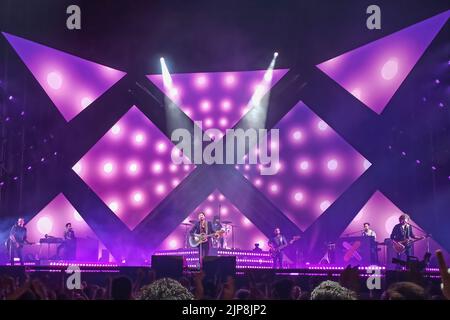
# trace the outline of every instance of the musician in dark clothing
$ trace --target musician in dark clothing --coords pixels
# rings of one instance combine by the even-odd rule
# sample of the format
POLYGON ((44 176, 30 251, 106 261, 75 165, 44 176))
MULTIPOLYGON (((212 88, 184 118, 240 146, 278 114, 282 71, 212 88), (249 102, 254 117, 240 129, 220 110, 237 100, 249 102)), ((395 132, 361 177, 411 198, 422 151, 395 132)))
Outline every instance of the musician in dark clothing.
MULTIPOLYGON (((213 231, 216 232, 222 230, 222 225, 220 222, 219 216, 214 216, 212 224, 213 231)), ((218 248, 223 248, 224 246, 224 238, 222 237, 220 237, 215 240, 218 242, 214 242, 218 244, 218 248)))
POLYGON ((14 257, 17 256, 20 260, 20 264, 23 265, 23 258, 22 251, 24 244, 32 244, 27 239, 27 230, 24 226, 25 222, 23 218, 19 218, 16 224, 11 228, 9 236, 9 253, 11 264, 14 265, 14 257))
MULTIPOLYGON (((200 212, 198 216, 198 220, 190 231, 190 235, 192 236, 202 234, 209 235, 214 234, 214 230, 211 222, 207 221, 204 213, 200 212)), ((201 267, 203 260, 204 257, 208 255, 209 251, 211 238, 209 236, 204 243, 199 244, 199 263, 201 267)))
POLYGON ((279 229, 278 227, 274 229, 274 237, 269 240, 268 244, 271 249, 273 253, 273 268, 282 268, 283 266, 283 254, 281 250, 279 249, 281 246, 285 246, 287 245, 287 241, 285 237, 281 234, 280 227, 279 229))
MULTIPOLYGON (((419 237, 414 235, 412 226, 408 223, 409 221, 409 217, 406 213, 399 216, 399 224, 395 225, 392 231, 390 238, 392 240, 401 243, 405 245, 405 252, 407 260, 412 254, 412 244, 402 243, 407 241, 405 240, 416 239, 421 239, 424 237, 419 237)), ((402 253, 397 253, 398 258, 401 258, 402 253)))
POLYGON ((63 258, 69 260, 75 260, 76 258, 76 239, 74 231, 70 222, 65 225, 66 228, 64 232, 64 242, 60 245, 58 246, 57 253, 58 257, 63 258), (61 251, 63 251, 63 255, 61 255, 61 251))

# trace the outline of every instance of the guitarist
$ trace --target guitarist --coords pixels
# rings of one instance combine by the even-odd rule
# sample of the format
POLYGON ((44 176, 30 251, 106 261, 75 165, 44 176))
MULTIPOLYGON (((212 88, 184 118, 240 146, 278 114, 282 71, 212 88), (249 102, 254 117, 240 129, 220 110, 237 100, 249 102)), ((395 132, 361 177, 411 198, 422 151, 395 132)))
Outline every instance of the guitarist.
MULTIPOLYGON (((190 235, 192 236, 195 234, 202 234, 209 235, 214 233, 214 230, 211 222, 207 221, 206 218, 205 213, 201 212, 200 212, 198 216, 198 220, 190 231, 190 235)), ((199 245, 199 262, 201 266, 202 264, 203 258, 208 255, 210 246, 210 238, 207 238, 207 241, 204 242, 199 245)))
MULTIPOLYGON (((405 253, 408 261, 408 257, 412 255, 412 244, 407 243, 408 240, 417 239, 423 239, 423 237, 419 237, 414 235, 413 231, 412 226, 408 223, 410 218, 407 214, 402 214, 399 218, 399 224, 395 225, 392 231, 390 238, 394 241, 398 242, 405 245, 405 253)), ((398 258, 401 258, 402 253, 397 253, 398 258)))
POLYGON ((278 248, 287 246, 288 243, 285 237, 281 234, 281 231, 278 227, 274 229, 274 237, 269 240, 268 244, 271 249, 272 249, 273 253, 273 268, 277 268, 277 267, 281 269, 283 265, 283 254, 281 250, 278 250, 278 248))
POLYGON ((19 218, 16 224, 11 228, 9 236, 9 254, 12 267, 14 264, 14 258, 16 254, 20 260, 20 264, 23 265, 23 258, 22 251, 24 244, 32 244, 27 239, 27 230, 24 226, 25 222, 23 218, 19 218))

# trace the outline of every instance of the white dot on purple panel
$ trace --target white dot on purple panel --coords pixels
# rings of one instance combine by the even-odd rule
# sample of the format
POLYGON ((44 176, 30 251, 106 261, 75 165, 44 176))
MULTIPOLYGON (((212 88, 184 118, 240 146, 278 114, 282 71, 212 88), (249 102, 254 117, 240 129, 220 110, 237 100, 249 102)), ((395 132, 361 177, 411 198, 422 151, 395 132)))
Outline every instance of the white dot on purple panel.
POLYGON ((169 240, 169 248, 172 249, 177 249, 178 247, 178 241, 176 239, 173 239, 169 240))
POLYGON ((227 110, 228 112, 231 108, 231 101, 228 99, 224 99, 223 101, 222 99, 221 105, 221 109, 226 112, 227 110))
POLYGON ((211 106, 211 102, 208 100, 203 100, 200 104, 200 109, 204 112, 208 112, 210 110, 211 106))
POLYGON ((195 83, 197 88, 202 88, 202 89, 207 87, 208 85, 208 79, 206 75, 198 75, 195 79, 195 83))
POLYGON ((218 197, 220 201, 222 201, 226 198, 221 194, 220 193, 218 197))
POLYGON ((271 150, 276 150, 279 146, 279 144, 277 142, 273 141, 271 141, 270 144, 271 150))
POLYGON ((249 111, 250 107, 246 106, 243 106, 241 109, 241 114, 244 115, 249 111))
POLYGON ((333 171, 335 171, 338 167, 338 161, 336 159, 332 159, 327 162, 327 166, 328 170, 333 171))
POLYGON ((257 178, 259 179, 255 179, 254 184, 255 186, 259 187, 263 184, 262 183, 261 179, 257 178))
POLYGON ((178 186, 180 182, 179 179, 173 179, 171 183, 173 187, 174 187, 178 186))
POLYGON ((83 221, 83 220, 80 214, 76 211, 74 211, 73 214, 74 219, 79 222, 83 221))
MULTIPOLYGON (((156 174, 160 174, 163 170, 163 165, 159 162, 154 162, 152 166, 152 172, 156 174)), ((175 164, 174 166, 176 167, 175 164)))
POLYGON ((134 174, 138 173, 139 169, 139 165, 135 162, 133 162, 128 165, 128 171, 130 174, 134 174))
POLYGON ((174 87, 173 86, 170 90, 169 94, 171 98, 177 98, 179 96, 179 92, 178 88, 174 87))
POLYGON ((206 207, 205 210, 204 209, 206 215, 211 215, 212 213, 212 209, 210 207, 206 207))
POLYGON ((210 201, 214 201, 215 199, 214 195, 212 194, 208 196, 208 200, 210 201))
POLYGON ((170 172, 177 172, 178 168, 178 166, 174 164, 170 164, 169 169, 170 172))
POLYGON ((158 153, 162 153, 166 152, 167 148, 167 146, 165 142, 160 141, 156 143, 156 150, 158 153))
POLYGON ((308 161, 304 160, 305 161, 301 161, 300 164, 300 169, 303 171, 305 171, 309 169, 309 165, 310 166, 308 161))
POLYGON ((207 118, 206 120, 205 118, 205 126, 208 127, 212 127, 214 122, 213 121, 211 118, 207 118))
POLYGON ((227 215, 228 213, 228 207, 224 206, 222 206, 220 210, 221 210, 221 214, 227 215))
POLYGON ((228 121, 227 118, 220 118, 219 123, 220 126, 222 127, 226 127, 228 125, 228 121))
POLYGON ((80 102, 80 104, 82 108, 83 109, 84 109, 88 106, 93 102, 93 98, 92 100, 90 97, 83 97, 80 102))
POLYGON ((394 78, 397 75, 398 71, 398 62, 396 58, 392 58, 387 61, 384 64, 381 69, 381 76, 386 80, 390 80, 394 78))
POLYGON ((328 126, 323 120, 319 120, 317 124, 318 129, 321 131, 325 131, 328 127, 328 126))
POLYGON ((135 203, 141 203, 143 200, 143 196, 141 192, 136 192, 132 194, 132 198, 135 203))
POLYGON ((304 195, 303 197, 303 193, 297 191, 297 192, 294 193, 294 199, 297 203, 302 202, 304 195))
POLYGON ((246 226, 252 225, 251 224, 251 222, 248 218, 244 217, 242 219, 242 224, 246 226))
POLYGON ((329 207, 331 204, 331 202, 327 200, 325 200, 320 203, 320 208, 322 211, 326 211, 329 207))
POLYGON ((302 138, 302 132, 300 130, 296 130, 294 131, 293 131, 292 135, 292 139, 297 142, 301 140, 302 138))
POLYGON ((189 171, 190 167, 190 165, 184 165, 183 168, 184 171, 189 171))
POLYGON ((351 93, 352 95, 358 99, 361 99, 362 95, 362 93, 361 89, 357 88, 356 88, 352 90, 351 93))
POLYGON ((389 218, 385 220, 385 229, 388 234, 390 234, 392 231, 394 227, 399 221, 399 217, 401 213, 394 213, 394 214, 389 217, 389 218))
POLYGON ((119 205, 117 201, 111 201, 108 205, 108 206, 112 212, 113 211, 115 213, 117 213, 119 209, 119 205))
POLYGON ((75 164, 72 169, 73 169, 73 171, 79 175, 81 174, 82 170, 82 166, 81 162, 79 162, 75 164))
POLYGON ((59 72, 53 71, 47 74, 47 82, 50 87, 55 90, 57 90, 61 88, 63 80, 62 81, 62 77, 59 72))
POLYGON ((269 187, 271 192, 274 193, 278 193, 279 189, 279 186, 277 184, 273 183, 269 185, 271 186, 269 187))
POLYGON ((114 165, 110 162, 105 162, 107 163, 104 163, 103 167, 103 171, 108 174, 111 173, 112 173, 113 169, 114 169, 114 165))
POLYGON ((139 145, 140 143, 141 145, 144 141, 145 137, 143 133, 136 133, 134 136, 134 142, 139 145))
POLYGON ((236 76, 232 74, 227 74, 224 78, 224 83, 226 87, 234 87, 234 86, 236 82, 236 76))
POLYGON ((53 228, 53 224, 52 220, 48 217, 42 217, 38 219, 37 225, 38 231, 42 234, 46 234, 51 232, 53 228))
POLYGON ((121 127, 117 124, 116 124, 111 128, 111 132, 113 135, 117 135, 116 136, 120 134, 121 130, 121 127))
POLYGON ((364 159, 363 163, 363 167, 365 171, 366 170, 371 166, 371 162, 366 159, 364 159))
POLYGON ((156 194, 160 195, 164 193, 165 193, 166 189, 165 185, 162 183, 160 183, 156 185, 155 190, 156 194))
POLYGON ((184 107, 183 110, 186 115, 191 118, 192 118, 193 113, 191 109, 189 108, 184 107))

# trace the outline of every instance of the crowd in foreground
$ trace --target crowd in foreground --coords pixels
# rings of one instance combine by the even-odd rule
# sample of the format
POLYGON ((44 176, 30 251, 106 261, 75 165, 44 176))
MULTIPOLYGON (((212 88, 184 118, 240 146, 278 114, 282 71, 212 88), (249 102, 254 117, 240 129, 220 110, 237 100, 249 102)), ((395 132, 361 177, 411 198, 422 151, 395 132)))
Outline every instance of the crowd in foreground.
POLYGON ((0 275, 0 300, 234 300, 379 300, 439 300, 450 299, 450 276, 442 256, 438 252, 437 256, 440 261, 441 273, 443 285, 443 289, 427 280, 420 274, 408 274, 408 281, 391 281, 384 290, 364 290, 365 279, 361 279, 357 268, 347 267, 336 281, 331 280, 331 273, 328 279, 315 279, 318 283, 301 284, 292 277, 283 277, 270 280, 262 278, 257 278, 254 274, 249 273, 239 279, 230 276, 225 279, 216 279, 208 277, 202 272, 195 273, 175 279, 165 277, 157 279, 155 272, 149 269, 138 269, 134 281, 129 276, 121 275, 109 278, 103 286, 85 281, 81 283, 80 289, 67 290, 64 276, 57 280, 47 274, 43 276, 24 274, 20 277, 14 277, 6 275, 0 275))

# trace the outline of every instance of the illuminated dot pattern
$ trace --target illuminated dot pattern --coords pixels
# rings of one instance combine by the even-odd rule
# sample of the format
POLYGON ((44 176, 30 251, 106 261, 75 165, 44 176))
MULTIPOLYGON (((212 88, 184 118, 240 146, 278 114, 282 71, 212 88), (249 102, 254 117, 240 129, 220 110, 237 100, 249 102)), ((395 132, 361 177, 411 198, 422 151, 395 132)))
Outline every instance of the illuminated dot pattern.
POLYGON ((279 129, 280 140, 278 145, 268 137, 268 144, 272 151, 278 148, 280 153, 280 162, 278 166, 274 166, 276 174, 272 175, 261 175, 261 169, 270 165, 240 165, 235 167, 295 223, 304 230, 337 199, 371 164, 339 136, 326 122, 321 119, 303 103, 299 102, 273 129, 279 129))
MULTIPOLYGON (((257 71, 233 72, 199 73, 171 74, 173 84, 173 88, 176 88, 179 94, 177 98, 180 103, 181 110, 193 120, 203 122, 203 130, 210 128, 215 128, 220 130, 224 134, 226 129, 234 126, 243 115, 250 110, 246 107, 255 91, 255 85, 263 81, 265 70, 259 70, 257 71)), ((162 91, 170 97, 170 89, 164 87, 162 75, 149 75, 148 78, 162 91)), ((285 69, 274 69, 271 85, 274 85, 289 70, 285 69)))
MULTIPOLYGON (((215 215, 218 215, 220 204, 221 212, 221 221, 231 221, 236 226, 235 231, 235 247, 245 250, 251 250, 256 242, 260 243, 260 247, 265 250, 267 250, 267 237, 256 228, 251 221, 246 218, 236 207, 218 191, 216 190, 205 199, 182 223, 189 223, 189 221, 197 221, 199 212, 205 212, 207 220, 212 222, 215 215)), ((185 244, 185 226, 180 225, 165 239, 159 247, 158 250, 166 250, 182 248, 185 244)), ((231 230, 227 229, 226 243, 230 249, 232 245, 232 237, 231 230)), ((188 226, 188 231, 189 231, 192 226, 188 226)))
POLYGON ((193 170, 194 166, 190 163, 177 165, 172 162, 171 155, 173 144, 137 107, 132 107, 78 162, 73 169, 96 193, 103 201, 131 230, 157 206, 160 201, 171 191, 193 170))

